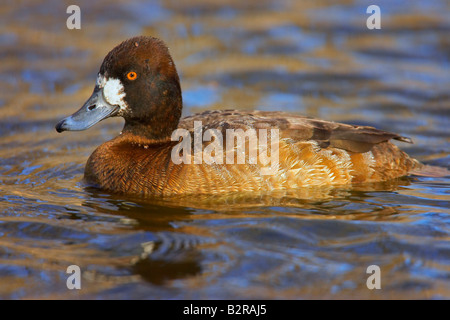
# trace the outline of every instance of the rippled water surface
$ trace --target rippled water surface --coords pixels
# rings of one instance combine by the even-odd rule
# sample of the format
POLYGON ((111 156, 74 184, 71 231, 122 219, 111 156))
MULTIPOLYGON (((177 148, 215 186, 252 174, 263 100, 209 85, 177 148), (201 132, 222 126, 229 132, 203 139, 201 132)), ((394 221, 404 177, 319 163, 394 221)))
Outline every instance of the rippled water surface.
POLYGON ((381 30, 368 30, 366 25, 368 1, 245 1, 150 1, 76 1, 82 10, 81 30, 66 29, 68 1, 7 1, 0 11, 0 299, 44 298, 193 299, 265 298, 274 299, 345 298, 450 299, 450 178, 407 177, 386 183, 346 188, 300 190, 278 194, 242 194, 217 197, 179 197, 175 199, 140 199, 106 193, 83 185, 84 163, 95 147, 118 134, 124 121, 111 118, 84 132, 55 133, 54 123, 78 109, 91 93, 102 58, 114 46, 132 35, 145 34, 160 37, 169 45, 181 76, 185 115, 209 109, 282 110, 336 121, 373 126, 411 137, 416 143, 400 147, 424 163, 450 167, 450 10, 448 1, 377 1, 381 9, 381 30), (78 265, 82 270, 81 290, 67 290, 67 266, 78 265), (369 290, 366 285, 369 265, 381 267, 381 290, 369 290))

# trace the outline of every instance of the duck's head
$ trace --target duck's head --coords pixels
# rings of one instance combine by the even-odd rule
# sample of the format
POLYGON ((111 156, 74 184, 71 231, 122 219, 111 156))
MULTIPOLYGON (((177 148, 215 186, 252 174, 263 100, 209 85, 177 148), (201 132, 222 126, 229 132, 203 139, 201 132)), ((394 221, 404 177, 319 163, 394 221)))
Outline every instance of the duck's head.
POLYGON ((169 137, 176 128, 181 115, 182 105, 181 87, 175 65, 169 53, 167 46, 159 39, 145 36, 139 36, 124 41, 107 54, 100 68, 92 95, 80 109, 72 115, 60 121, 56 126, 57 132, 84 130, 109 117, 120 116, 125 119, 124 133, 131 133, 141 137, 153 140, 160 140, 169 137))

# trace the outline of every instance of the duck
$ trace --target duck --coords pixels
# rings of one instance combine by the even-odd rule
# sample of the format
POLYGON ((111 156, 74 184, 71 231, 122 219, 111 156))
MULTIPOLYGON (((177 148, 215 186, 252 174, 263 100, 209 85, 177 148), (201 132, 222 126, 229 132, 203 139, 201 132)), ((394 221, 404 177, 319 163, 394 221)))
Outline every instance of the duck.
POLYGON ((411 157, 394 144, 391 140, 412 143, 410 138, 368 126, 346 124, 278 111, 211 110, 181 118, 183 105, 180 81, 175 64, 165 43, 160 39, 149 36, 137 36, 125 40, 110 51, 105 57, 98 73, 93 93, 79 110, 58 122, 55 127, 57 132, 84 130, 109 117, 122 117, 125 121, 123 129, 118 136, 96 148, 87 161, 83 179, 89 184, 110 192, 147 196, 202 194, 212 195, 239 192, 260 192, 295 189, 306 187, 350 185, 391 180, 407 175, 423 166, 419 161, 411 157))

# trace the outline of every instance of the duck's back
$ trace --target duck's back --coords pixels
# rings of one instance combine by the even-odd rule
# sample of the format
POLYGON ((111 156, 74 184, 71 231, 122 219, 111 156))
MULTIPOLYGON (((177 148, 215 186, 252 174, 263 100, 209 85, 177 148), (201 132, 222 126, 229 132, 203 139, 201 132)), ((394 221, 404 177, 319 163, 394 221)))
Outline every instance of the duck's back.
POLYGON ((108 190, 128 193, 149 194, 162 194, 193 193, 214 194, 237 191, 264 191, 328 185, 383 181, 406 175, 421 164, 388 141, 394 139, 410 143, 408 138, 366 126, 355 126, 320 120, 278 112, 254 111, 250 112, 227 110, 206 112, 183 118, 178 125, 180 129, 190 136, 190 144, 174 141, 152 144, 133 141, 133 137, 119 137, 99 147, 89 159, 86 168, 86 179, 108 190), (256 136, 256 143, 250 142, 256 136), (243 144, 238 144, 240 137, 243 144))

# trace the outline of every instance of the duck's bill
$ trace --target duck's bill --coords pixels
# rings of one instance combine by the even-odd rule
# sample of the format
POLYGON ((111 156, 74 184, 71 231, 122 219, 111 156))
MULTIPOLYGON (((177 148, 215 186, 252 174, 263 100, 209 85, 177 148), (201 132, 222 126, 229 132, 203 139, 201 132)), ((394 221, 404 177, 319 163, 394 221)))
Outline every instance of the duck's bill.
POLYGON ((100 121, 115 115, 121 108, 117 105, 110 105, 104 98, 102 89, 96 86, 92 95, 79 110, 70 116, 60 121, 55 127, 57 132, 70 131, 79 131, 88 129, 100 121))

